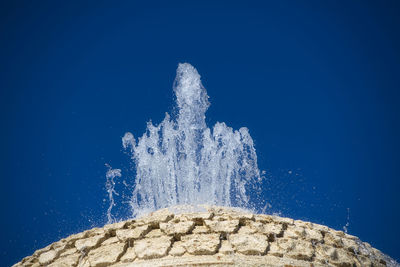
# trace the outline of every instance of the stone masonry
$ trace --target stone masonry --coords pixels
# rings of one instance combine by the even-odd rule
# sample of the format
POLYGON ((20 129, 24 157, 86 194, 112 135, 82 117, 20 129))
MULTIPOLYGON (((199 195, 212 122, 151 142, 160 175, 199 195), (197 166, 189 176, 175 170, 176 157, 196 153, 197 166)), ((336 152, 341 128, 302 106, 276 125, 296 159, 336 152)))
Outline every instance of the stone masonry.
POLYGON ((202 211, 194 212, 184 208, 159 210, 141 218, 107 225, 102 228, 95 228, 63 239, 35 252, 32 256, 26 257, 12 267, 26 266, 33 267, 45 266, 52 267, 76 266, 81 267, 94 267, 113 266, 117 267, 142 266, 282 266, 286 267, 337 266, 341 267, 362 266, 393 266, 388 257, 367 243, 362 242, 356 237, 329 228, 325 226, 276 216, 251 214, 239 209, 220 207, 202 206, 202 211))

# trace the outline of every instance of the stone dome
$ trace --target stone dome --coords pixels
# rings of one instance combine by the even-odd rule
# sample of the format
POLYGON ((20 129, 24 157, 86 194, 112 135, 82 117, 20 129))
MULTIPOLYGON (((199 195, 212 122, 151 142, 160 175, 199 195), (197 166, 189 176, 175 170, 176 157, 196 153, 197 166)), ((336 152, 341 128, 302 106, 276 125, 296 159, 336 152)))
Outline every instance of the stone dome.
POLYGON ((235 208, 205 206, 191 207, 180 206, 156 211, 143 217, 107 225, 70 236, 37 251, 31 256, 25 258, 14 266, 37 266, 60 267, 68 266, 91 267, 111 266, 115 267, 142 266, 283 266, 287 267, 304 266, 394 266, 395 262, 367 243, 361 242, 358 238, 322 225, 277 216, 254 214, 235 208))

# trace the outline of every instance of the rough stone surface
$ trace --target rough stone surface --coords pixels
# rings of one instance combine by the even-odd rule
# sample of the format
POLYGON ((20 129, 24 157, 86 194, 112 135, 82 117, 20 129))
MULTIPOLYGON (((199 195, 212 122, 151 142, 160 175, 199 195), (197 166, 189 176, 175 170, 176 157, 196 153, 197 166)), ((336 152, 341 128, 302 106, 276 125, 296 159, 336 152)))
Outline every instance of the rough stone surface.
POLYGON ((134 247, 129 247, 126 252, 121 258, 121 262, 133 262, 136 258, 137 257, 135 251, 134 247))
POLYGON ((149 230, 150 226, 148 225, 142 225, 144 226, 139 226, 132 229, 124 229, 116 230, 116 235, 120 241, 124 242, 130 239, 138 239, 143 237, 149 230))
POLYGON ((234 252, 234 250, 231 243, 230 242, 226 240, 222 240, 221 242, 221 246, 219 250, 219 253, 227 255, 232 255, 234 252))
POLYGON ((195 223, 192 221, 183 221, 181 222, 175 222, 161 223, 160 225, 160 229, 165 233, 169 235, 178 234, 185 234, 192 230, 194 227, 195 223))
POLYGON ((90 264, 90 266, 95 267, 108 266, 116 262, 120 257, 123 254, 125 245, 124 243, 115 243, 113 244, 105 245, 90 251, 88 255, 88 259, 90 264))
POLYGON ((49 267, 66 267, 75 266, 78 264, 80 256, 79 254, 75 254, 64 257, 61 257, 51 264, 47 265, 49 267))
POLYGON ((81 239, 76 241, 75 244, 76 249, 80 251, 89 250, 97 246, 104 238, 104 236, 102 235, 98 235, 96 236, 90 237, 85 239, 81 239))
POLYGON ((183 245, 183 242, 179 241, 175 241, 173 245, 170 251, 169 250, 169 255, 174 256, 182 256, 186 251, 186 250, 183 245))
POLYGON ((205 222, 206 226, 210 228, 213 232, 217 232, 222 233, 220 232, 231 233, 236 232, 239 226, 239 220, 235 220, 217 221, 205 220, 205 222))
POLYGON ((13 266, 39 267, 43 266, 56 267, 98 267, 107 266, 118 267, 151 266, 249 266, 316 267, 329 266, 348 267, 379 266, 400 266, 381 252, 355 237, 322 225, 269 215, 253 215, 238 209, 219 207, 202 206, 204 211, 196 213, 186 207, 182 209, 176 208, 159 210, 141 218, 108 225, 102 228, 96 228, 70 236, 36 251, 32 256, 26 257, 13 266))
POLYGON ((57 255, 56 251, 52 250, 50 250, 50 251, 42 253, 39 257, 39 263, 44 265, 49 263, 55 259, 57 255))
POLYGON ((208 227, 204 226, 196 226, 192 231, 193 234, 201 234, 210 233, 210 231, 208 227))
POLYGON ((103 241, 101 245, 103 246, 108 245, 119 242, 118 236, 117 238, 116 236, 114 237, 109 238, 104 241, 103 241))
POLYGON ((160 258, 167 255, 168 250, 169 250, 172 243, 172 238, 167 236, 162 236, 164 237, 154 238, 148 238, 136 241, 134 244, 135 252, 139 259, 147 259, 160 258))
POLYGON ((190 235, 186 235, 181 238, 182 242, 183 240, 183 245, 188 253, 194 255, 211 255, 216 253, 219 245, 220 243, 220 236, 217 234, 194 234, 190 235))
POLYGON ((237 233, 239 234, 234 234, 230 236, 229 237, 229 241, 238 252, 247 255, 264 255, 268 246, 267 236, 260 234, 243 234, 237 233))

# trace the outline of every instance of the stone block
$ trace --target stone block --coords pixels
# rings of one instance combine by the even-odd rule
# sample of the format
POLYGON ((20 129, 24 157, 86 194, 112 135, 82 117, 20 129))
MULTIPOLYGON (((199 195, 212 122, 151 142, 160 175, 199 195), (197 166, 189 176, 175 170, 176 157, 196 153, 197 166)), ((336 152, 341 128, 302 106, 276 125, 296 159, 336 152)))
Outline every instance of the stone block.
POLYGON ((118 236, 117 238, 116 236, 114 237, 109 238, 102 242, 102 246, 105 245, 107 245, 119 242, 118 236))
POLYGON ((99 245, 105 238, 105 236, 103 235, 99 235, 79 240, 78 239, 75 243, 75 247, 78 249, 76 250, 82 251, 91 249, 99 245))
POLYGON ((305 237, 304 235, 305 240, 313 242, 322 242, 323 240, 323 236, 320 231, 308 228, 305 228, 305 237))
POLYGON ((154 229, 152 230, 145 235, 146 238, 150 238, 163 236, 165 234, 159 229, 154 229))
POLYGON ((209 255, 214 254, 216 253, 220 243, 220 236, 217 234, 193 234, 189 235, 186 235, 181 237, 182 243, 183 241, 183 246, 189 254, 196 255, 209 255))
POLYGON ((272 242, 270 244, 269 250, 266 254, 271 255, 281 257, 293 249, 295 245, 296 240, 288 238, 279 238, 272 242))
POLYGON ((67 249, 60 254, 60 257, 63 257, 77 253, 78 251, 74 246, 73 248, 67 249))
POLYGON ((206 226, 210 228, 212 232, 221 233, 221 232, 228 233, 233 233, 237 231, 239 227, 239 220, 218 221, 210 220, 205 220, 205 222, 206 226))
POLYGON ((125 221, 120 222, 106 225, 104 226, 104 230, 108 232, 114 232, 118 229, 122 229, 126 226, 127 222, 125 221))
POLYGON ((141 238, 149 232, 150 228, 150 226, 148 225, 142 225, 144 226, 139 226, 132 229, 121 229, 116 231, 116 235, 119 240, 123 242, 124 242, 131 239, 137 239, 141 238))
POLYGON ((88 255, 88 259, 91 267, 99 267, 108 266, 116 262, 124 252, 125 244, 123 243, 114 243, 116 244, 111 244, 99 247, 90 251, 88 255))
POLYGON ((341 237, 336 235, 333 231, 328 231, 330 232, 326 232, 324 238, 324 243, 331 246, 338 248, 342 248, 343 246, 344 245, 341 237))
POLYGON ((228 240, 222 240, 221 242, 221 246, 218 252, 225 255, 230 255, 234 254, 234 250, 231 244, 228 240))
POLYGON ((174 256, 182 256, 186 251, 185 247, 183 246, 183 242, 181 241, 178 241, 174 242, 170 251, 169 250, 169 255, 174 256))
POLYGON ((286 230, 284 230, 283 236, 284 238, 301 239, 305 237, 306 235, 305 229, 302 227, 298 227, 294 225, 289 225, 286 230))
POLYGON ((262 233, 266 234, 269 236, 273 236, 275 237, 281 235, 283 228, 282 224, 270 223, 266 224, 261 226, 259 232, 262 233))
POLYGON ((294 244, 286 255, 291 258, 293 258, 299 260, 311 261, 312 258, 314 254, 314 248, 310 242, 302 240, 296 240, 296 241, 292 243, 294 244))
POLYGON ((49 267, 66 267, 77 266, 80 256, 79 254, 73 254, 63 257, 61 257, 57 259, 52 263, 46 266, 49 267))
POLYGON ((174 214, 171 212, 170 212, 168 208, 164 208, 146 215, 146 216, 141 217, 137 220, 136 221, 136 225, 142 225, 147 224, 154 225, 158 224, 162 222, 166 222, 174 218, 174 214))
POLYGON ((171 222, 164 223, 160 223, 160 229, 165 233, 169 235, 180 234, 184 234, 188 233, 192 231, 195 225, 196 224, 192 221, 184 221, 178 222, 176 223, 171 221, 171 222))
POLYGON ((264 255, 268 246, 268 240, 266 236, 261 234, 231 234, 228 239, 235 249, 237 251, 240 253, 247 255, 264 255))
POLYGON ((43 265, 46 265, 53 261, 57 256, 58 256, 56 251, 52 250, 45 252, 41 254, 40 253, 39 259, 39 263, 43 265))
POLYGON ((195 226, 195 227, 192 231, 193 234, 199 234, 210 233, 210 230, 205 226, 195 226))
POLYGON ((169 250, 172 243, 172 237, 168 236, 161 236, 163 237, 153 238, 149 238, 138 240, 134 242, 134 247, 135 253, 139 259, 149 259, 160 258, 167 255, 168 250, 169 250))
POLYGON ((125 263, 134 261, 136 258, 137 257, 135 251, 134 247, 128 247, 125 253, 121 258, 121 262, 125 263))

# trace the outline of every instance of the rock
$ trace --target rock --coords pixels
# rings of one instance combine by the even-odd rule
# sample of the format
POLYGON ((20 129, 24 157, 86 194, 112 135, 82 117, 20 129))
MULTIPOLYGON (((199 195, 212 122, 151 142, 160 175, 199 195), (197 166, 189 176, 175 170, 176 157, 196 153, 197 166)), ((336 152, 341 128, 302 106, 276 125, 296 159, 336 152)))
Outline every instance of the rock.
POLYGON ((214 215, 212 212, 201 212, 197 213, 193 213, 183 214, 183 216, 186 220, 195 221, 202 221, 211 219, 214 215))
POLYGON ((137 256, 136 255, 134 247, 128 247, 126 252, 121 258, 121 262, 125 263, 127 262, 131 262, 135 260, 137 256))
POLYGON ((39 263, 45 265, 46 265, 53 261, 57 256, 57 252, 53 250, 52 250, 45 252, 41 254, 40 253, 39 259, 39 263))
POLYGON ((255 220, 256 222, 260 222, 264 224, 270 223, 275 221, 274 220, 273 216, 269 215, 262 214, 258 214, 256 215, 255 216, 255 220))
MULTIPOLYGON (((46 248, 39 249, 34 252, 33 256, 39 256, 41 254, 50 250, 53 244, 51 244, 45 247, 46 248)), ((22 262, 26 262, 27 261, 29 257, 25 257, 22 261, 22 262)))
POLYGON ((36 262, 38 262, 38 258, 39 254, 36 256, 30 256, 23 258, 23 259, 20 263, 27 266, 34 264, 36 262))
POLYGON ((257 232, 257 230, 249 226, 242 226, 238 231, 239 234, 252 234, 257 232))
POLYGON ((68 267, 75 266, 78 264, 80 256, 79 254, 72 254, 67 256, 66 256, 58 259, 51 264, 47 265, 47 267, 68 267))
POLYGON ((97 235, 99 236, 95 236, 83 239, 78 240, 75 242, 75 246, 77 250, 82 251, 94 248, 95 247, 101 243, 105 238, 104 235, 97 235))
POLYGON ((233 213, 226 213, 225 215, 229 217, 230 220, 250 221, 254 220, 254 214, 247 213, 235 212, 233 213))
POLYGON ((164 233, 159 229, 153 229, 155 230, 151 230, 148 234, 147 233, 145 237, 148 238, 159 237, 164 235, 164 233))
POLYGON ((239 220, 218 221, 211 220, 205 220, 205 224, 212 230, 210 231, 221 233, 219 232, 229 233, 233 233, 237 231, 239 227, 239 220))
POLYGON ((104 226, 104 230, 108 232, 114 232, 118 229, 122 229, 126 226, 127 222, 125 221, 120 222, 106 225, 104 226))
POLYGON ((209 255, 214 254, 216 253, 220 243, 220 238, 218 234, 193 234, 189 235, 186 235, 181 238, 183 245, 188 253, 194 255, 209 255))
POLYGON ((283 237, 286 238, 298 239, 299 238, 304 238, 306 234, 305 231, 306 230, 302 227, 298 227, 291 225, 289 225, 285 231, 283 237))
POLYGON ((139 259, 151 259, 158 258, 162 257, 166 255, 171 245, 172 237, 168 236, 161 236, 163 237, 155 238, 148 238, 140 240, 135 241, 134 244, 135 252, 139 259))
MULTIPOLYGON (((275 216, 270 216, 272 220, 270 221, 272 222, 284 225, 292 225, 294 224, 294 220, 290 218, 286 218, 275 216)), ((268 216, 267 214, 266 216, 268 216)))
POLYGON ((119 242, 118 236, 117 238, 116 236, 114 237, 109 238, 102 242, 102 246, 111 244, 119 242))
POLYGON ((337 248, 332 256, 334 256, 328 261, 331 263, 336 266, 345 267, 351 267, 356 265, 356 261, 352 255, 347 251, 343 249, 339 248, 337 248))
POLYGON ((210 231, 207 227, 203 226, 196 226, 192 231, 193 234, 197 234, 210 233, 210 231))
POLYGON ((63 241, 60 241, 53 243, 51 247, 53 247, 51 248, 57 252, 60 252, 64 250, 67 246, 67 241, 65 240, 61 240, 63 241))
POLYGON ((287 254, 288 257, 300 260, 311 261, 312 258, 314 253, 314 248, 312 244, 312 243, 302 240, 297 240, 293 243, 294 245, 289 250, 287 254))
POLYGON ((185 234, 189 232, 194 228, 195 224, 193 221, 187 221, 177 222, 177 223, 170 221, 172 222, 164 223, 160 223, 160 229, 165 233, 169 235, 178 234, 185 234))
POLYGON ((294 222, 293 222, 296 227, 308 228, 312 229, 310 228, 313 228, 312 223, 299 220, 294 220, 294 222))
POLYGON ((342 238, 343 246, 345 248, 350 252, 354 254, 356 254, 358 252, 359 248, 359 241, 353 240, 355 239, 342 238))
POLYGON ((94 228, 92 229, 85 232, 87 232, 87 236, 90 237, 96 236, 99 235, 103 235, 104 237, 105 232, 103 228, 94 228))
MULTIPOLYGON (((328 263, 332 264, 336 266, 346 267, 350 267, 357 264, 356 263, 359 261, 356 261, 354 256, 346 250, 339 248, 332 247, 328 245, 324 244, 318 244, 315 248, 315 260, 321 263, 328 263)), ((363 264, 362 266, 367 266, 363 264)))
POLYGON ((277 256, 278 257, 282 257, 284 254, 285 253, 278 244, 278 242, 271 242, 269 248, 268 253, 267 251, 267 255, 277 256))
POLYGON ((136 221, 136 225, 143 225, 145 224, 156 225, 161 222, 166 222, 170 220, 174 217, 174 213, 170 212, 168 208, 165 208, 151 213, 146 216, 140 218, 136 221))
MULTIPOLYGON (((254 221, 250 221, 248 224, 248 226, 256 232, 264 234, 266 234, 269 236, 277 236, 281 234, 283 229, 282 225, 281 224, 273 223, 274 222, 268 223, 263 223, 259 221, 253 222, 254 221)), ((242 230, 243 226, 242 226, 240 230, 242 230)))
POLYGON ((63 257, 77 253, 79 251, 74 247, 70 249, 68 249, 64 251, 60 254, 60 257, 63 257))
POLYGON ((91 267, 87 257, 85 258, 80 258, 78 265, 78 267, 91 267))
POLYGON ((330 232, 326 232, 324 238, 324 243, 331 246, 338 248, 342 248, 344 244, 343 243, 342 238, 339 236, 335 235, 333 231, 328 231, 330 232))
POLYGON ((222 240, 221 242, 221 246, 218 252, 222 254, 229 255, 230 255, 234 254, 234 250, 230 242, 226 240, 222 240))
POLYGON ((257 234, 233 234, 229 236, 229 241, 238 252, 247 255, 264 255, 268 246, 268 241, 266 236, 265 235, 257 234))
POLYGON ((369 257, 362 255, 358 255, 357 259, 361 266, 362 267, 373 267, 377 264, 373 264, 372 261, 369 257))
POLYGON ((267 234, 267 235, 275 238, 277 236, 281 235, 283 231, 283 226, 280 224, 270 223, 262 226, 259 232, 262 233, 267 234))
POLYGON ((288 238, 279 238, 274 241, 276 242, 271 242, 270 245, 269 251, 267 252, 269 256, 270 255, 281 257, 284 255, 285 255, 294 248, 296 240, 288 238))
POLYGON ((313 224, 313 229, 317 230, 321 232, 325 233, 330 231, 330 227, 329 229, 327 226, 314 223, 313 224))
POLYGON ((308 228, 305 228, 305 236, 304 236, 307 241, 318 242, 322 242, 323 240, 323 236, 320 231, 308 228))
POLYGON ((123 254, 125 245, 124 243, 118 243, 114 244, 111 244, 99 247, 99 248, 90 251, 88 255, 88 260, 90 264, 91 267, 99 267, 108 266, 116 262, 120 257, 123 254))
POLYGON ((141 238, 146 234, 147 234, 150 229, 150 226, 148 225, 142 225, 144 226, 139 226, 132 229, 122 229, 116 230, 116 235, 119 240, 124 242, 130 239, 137 239, 141 238))
POLYGON ((181 241, 175 241, 173 245, 170 251, 169 250, 169 255, 174 256, 179 256, 183 255, 186 251, 183 245, 183 242, 181 241))

